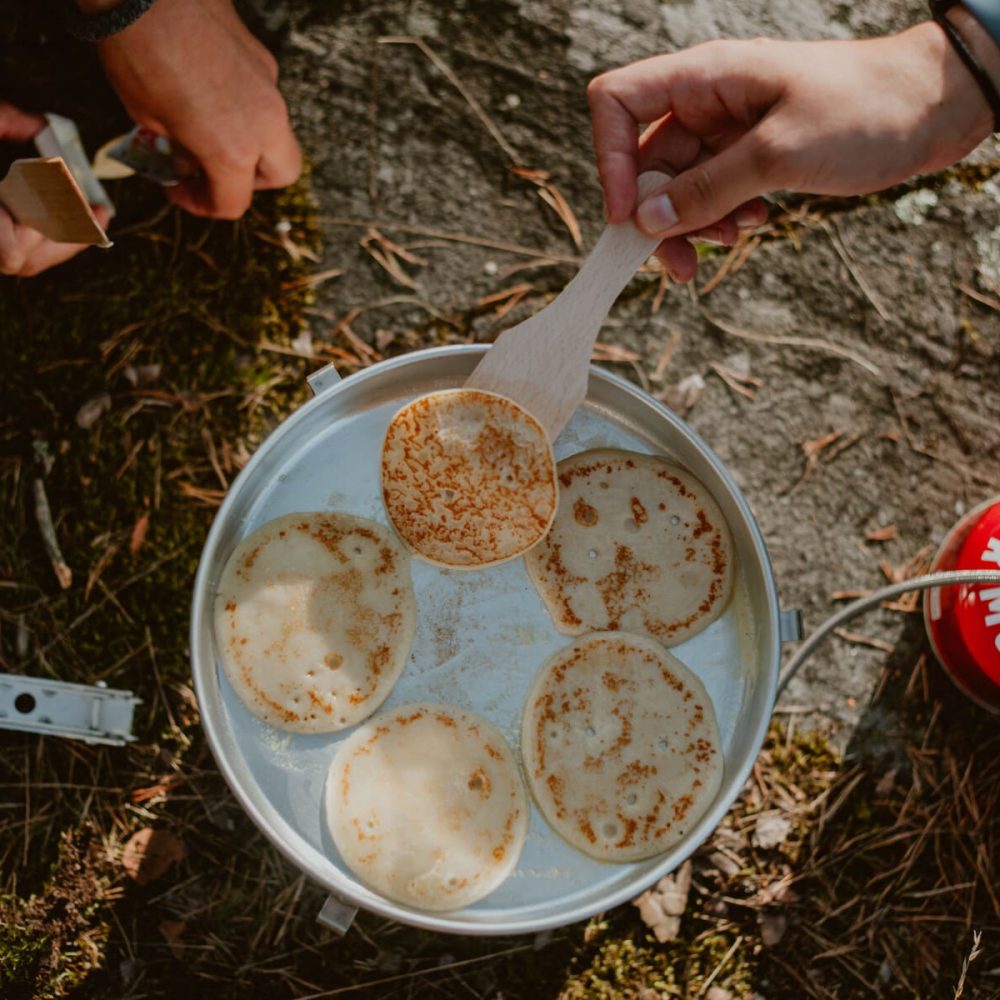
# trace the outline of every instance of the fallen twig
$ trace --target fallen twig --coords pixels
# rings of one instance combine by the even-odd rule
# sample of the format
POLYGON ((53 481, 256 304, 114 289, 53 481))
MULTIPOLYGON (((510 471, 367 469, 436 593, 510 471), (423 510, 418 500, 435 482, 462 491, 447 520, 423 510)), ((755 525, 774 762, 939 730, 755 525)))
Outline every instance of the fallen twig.
POLYGON ((579 266, 583 258, 556 254, 516 244, 484 238, 462 233, 453 233, 432 228, 408 224, 334 216, 317 216, 315 221, 331 225, 369 229, 376 227, 381 229, 472 245, 542 260, 571 264, 579 266))
POLYGON ((521 165, 521 160, 515 149, 510 145, 494 122, 479 103, 465 87, 454 72, 430 47, 423 39, 415 36, 382 36, 377 39, 378 45, 399 44, 416 46, 424 55, 458 92, 498 145, 514 165, 521 165))
POLYGON ((838 628, 834 630, 834 634, 845 640, 854 644, 864 645, 887 653, 891 653, 895 651, 895 646, 883 640, 866 636, 864 634, 842 628, 838 628))
POLYGON ((822 451, 843 436, 843 431, 834 431, 816 439, 804 441, 800 444, 805 460, 802 474, 797 482, 792 485, 786 492, 793 493, 798 491, 812 475, 819 463, 822 451))
POLYGON ((747 373, 742 373, 726 367, 715 362, 710 362, 710 367, 729 389, 752 402, 756 399, 756 390, 764 386, 764 381, 747 373))
POLYGON ((959 282, 956 287, 964 294, 974 300, 995 310, 1000 311, 1000 300, 986 295, 978 291, 965 283, 959 282))
POLYGON ((760 237, 751 238, 743 233, 732 247, 722 264, 715 273, 699 290, 699 295, 703 297, 711 293, 725 278, 730 272, 735 273, 752 251, 760 242, 760 237))
POLYGON ((43 480, 38 476, 33 482, 34 500, 34 510, 44 546, 61 589, 68 589, 72 584, 73 574, 62 554, 55 531, 50 507, 43 480))
POLYGON ((707 321, 725 333, 735 337, 753 342, 783 346, 787 346, 819 351, 848 359, 876 378, 883 380, 883 374, 879 368, 861 355, 847 348, 822 340, 793 336, 766 335, 745 330, 721 320, 702 310, 702 314, 707 321))
POLYGON ((548 171, 515 166, 510 168, 511 172, 517 176, 528 181, 536 186, 540 198, 556 213, 567 229, 575 245, 579 249, 582 245, 581 231, 576 217, 565 198, 549 179, 550 175, 548 171))
POLYGON ((869 302, 883 320, 889 321, 891 317, 879 300, 858 266, 849 253, 838 230, 836 220, 828 222, 824 221, 819 224, 830 240, 837 254, 869 302))
POLYGON ((662 382, 673 355, 680 343, 682 336, 680 330, 674 327, 669 327, 670 333, 666 346, 657 363, 651 377, 654 382, 662 382))

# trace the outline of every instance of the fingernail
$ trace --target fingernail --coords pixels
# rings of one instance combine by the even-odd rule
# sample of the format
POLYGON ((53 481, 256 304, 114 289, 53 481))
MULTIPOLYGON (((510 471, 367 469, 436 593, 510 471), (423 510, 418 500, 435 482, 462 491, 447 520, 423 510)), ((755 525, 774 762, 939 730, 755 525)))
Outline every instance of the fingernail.
POLYGON ((693 238, 702 243, 717 246, 727 246, 726 242, 721 237, 721 231, 717 229, 709 229, 694 234, 693 238))
POLYGON ((744 207, 737 210, 734 217, 737 225, 740 229, 756 228, 760 224, 758 213, 753 209, 748 207, 744 207))
POLYGON ((638 227, 650 235, 656 235, 672 228, 679 220, 671 200, 667 194, 660 194, 647 199, 639 205, 636 215, 638 227))

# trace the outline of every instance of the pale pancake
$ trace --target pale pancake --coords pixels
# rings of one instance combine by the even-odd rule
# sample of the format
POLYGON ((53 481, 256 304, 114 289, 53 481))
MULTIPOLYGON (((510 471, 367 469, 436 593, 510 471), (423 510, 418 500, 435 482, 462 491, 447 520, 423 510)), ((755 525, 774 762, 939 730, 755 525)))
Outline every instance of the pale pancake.
POLYGON ((646 637, 615 633, 599 633, 582 637, 550 659, 541 670, 527 700, 522 722, 522 756, 532 793, 545 818, 572 846, 601 861, 626 862, 656 856, 676 844, 702 818, 718 792, 724 771, 721 744, 713 706, 701 681, 660 645, 646 637))
POLYGON ((445 568, 476 569, 500 563, 523 554, 544 536, 555 514, 558 498, 554 459, 545 430, 528 412, 506 397, 477 390, 458 389, 433 393, 414 400, 394 416, 387 431, 382 454, 382 490, 387 513, 400 535, 420 558, 445 568))
POLYGON ((705 487, 689 473, 658 457, 611 449, 600 449, 575 454, 558 464, 560 495, 558 511, 548 536, 525 557, 527 570, 559 631, 573 636, 592 631, 617 630, 648 634, 667 645, 677 644, 701 631, 721 614, 732 589, 734 546, 721 511, 705 487))
POLYGON ((235 691, 251 713, 278 728, 299 732, 327 732, 353 725, 371 714, 387 697, 403 669, 414 634, 416 614, 408 553, 387 527, 366 519, 337 513, 294 513, 273 520, 240 542, 222 571, 214 609, 216 638, 224 670, 235 691))
POLYGON ((395 901, 423 910, 442 911, 469 905, 494 890, 514 868, 527 835, 529 805, 517 763, 500 733, 487 720, 451 706, 412 703, 382 714, 359 728, 339 749, 330 768, 326 789, 326 814, 331 835, 347 867, 374 890, 395 901))

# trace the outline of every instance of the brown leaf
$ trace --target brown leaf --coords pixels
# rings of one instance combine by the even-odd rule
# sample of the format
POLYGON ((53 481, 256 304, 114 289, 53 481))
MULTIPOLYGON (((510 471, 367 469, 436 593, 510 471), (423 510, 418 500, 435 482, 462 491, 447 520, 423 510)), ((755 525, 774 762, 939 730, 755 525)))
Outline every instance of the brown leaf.
POLYGON ((122 856, 122 864, 129 876, 141 885, 145 885, 166 873, 174 863, 183 859, 185 855, 184 845, 170 830, 145 828, 132 835, 126 844, 122 856))
POLYGON ((145 540, 149 525, 149 517, 148 513, 143 513, 137 520, 133 528, 131 535, 129 548, 132 555, 136 554, 143 544, 145 540))
POLYGON ((865 538, 867 542, 882 542, 896 539, 898 536, 898 531, 895 523, 884 527, 867 532, 866 531, 865 538))
POLYGON ((158 928, 160 932, 166 940, 173 956, 179 960, 183 958, 185 948, 182 937, 186 929, 186 922, 177 920, 164 920, 159 923, 158 928))
POLYGON ((762 849, 771 849, 775 848, 784 842, 791 831, 791 823, 788 818, 777 813, 761 813, 756 822, 753 837, 754 845, 762 849))
POLYGON ((772 947, 778 944, 783 937, 787 928, 787 917, 781 913, 764 912, 758 915, 762 943, 767 947, 772 947))
POLYGON ((639 909, 641 919, 653 932, 660 944, 675 939, 679 933, 681 917, 685 911, 692 878, 692 866, 689 859, 675 873, 662 877, 655 887, 643 893, 632 903, 639 909))
POLYGON ((76 422, 81 429, 89 430, 105 412, 111 408, 111 396, 107 393, 101 393, 83 403, 76 415, 76 422))

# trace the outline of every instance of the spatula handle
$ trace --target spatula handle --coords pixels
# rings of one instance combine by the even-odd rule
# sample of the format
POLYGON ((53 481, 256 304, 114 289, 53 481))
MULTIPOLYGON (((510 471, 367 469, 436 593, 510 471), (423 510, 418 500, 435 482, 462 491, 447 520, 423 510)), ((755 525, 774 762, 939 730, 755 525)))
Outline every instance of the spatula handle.
MULTIPOLYGON (((598 326, 621 292, 659 244, 660 240, 645 235, 630 221, 607 226, 577 274, 567 286, 560 298, 567 309, 573 309, 581 317, 598 317, 598 326)), ((671 179, 669 175, 650 170, 638 178, 639 200, 671 179)), ((593 344, 593 339, 580 350, 585 350, 588 360, 593 344)), ((587 327, 593 330, 593 323, 582 322, 577 328, 587 327)), ((581 337, 586 336, 581 328, 581 337)))

